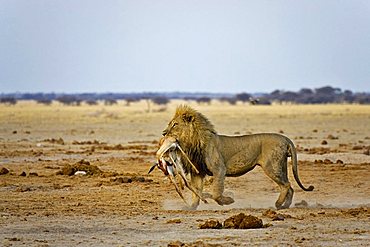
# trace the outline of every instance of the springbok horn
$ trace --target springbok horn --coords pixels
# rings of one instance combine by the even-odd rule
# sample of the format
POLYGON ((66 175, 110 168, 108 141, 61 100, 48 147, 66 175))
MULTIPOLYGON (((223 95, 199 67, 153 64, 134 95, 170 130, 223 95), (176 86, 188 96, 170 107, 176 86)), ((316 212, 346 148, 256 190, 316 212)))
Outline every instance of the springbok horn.
POLYGON ((156 162, 150 169, 148 172, 149 175, 155 168, 156 166, 157 168, 158 164, 156 162))
POLYGON ((183 195, 176 182, 174 179, 174 177, 175 176, 169 175, 168 176, 170 180, 174 185, 177 192, 182 199, 185 203, 187 206, 188 204, 183 195))
POLYGON ((182 153, 185 157, 187 161, 191 164, 193 168, 196 172, 198 175, 199 173, 199 172, 197 168, 196 167, 189 158, 188 156, 183 150, 179 144, 177 144, 177 146, 182 153))

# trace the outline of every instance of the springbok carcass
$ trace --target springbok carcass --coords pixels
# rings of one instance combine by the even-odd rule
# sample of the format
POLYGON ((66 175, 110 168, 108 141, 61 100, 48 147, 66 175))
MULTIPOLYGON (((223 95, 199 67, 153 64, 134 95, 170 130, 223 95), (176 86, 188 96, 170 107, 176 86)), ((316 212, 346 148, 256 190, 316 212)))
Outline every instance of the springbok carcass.
POLYGON ((184 185, 201 200, 205 203, 208 203, 192 186, 187 180, 182 161, 180 160, 183 156, 192 167, 196 173, 199 173, 195 165, 190 160, 187 155, 178 143, 176 139, 172 137, 161 138, 160 143, 161 145, 156 154, 157 161, 149 170, 148 174, 152 172, 155 167, 159 168, 169 179, 174 186, 177 192, 184 202, 189 206, 187 202, 184 197, 180 187, 183 189, 184 187, 182 184, 178 185, 176 181, 176 177, 178 174, 181 178, 184 185))

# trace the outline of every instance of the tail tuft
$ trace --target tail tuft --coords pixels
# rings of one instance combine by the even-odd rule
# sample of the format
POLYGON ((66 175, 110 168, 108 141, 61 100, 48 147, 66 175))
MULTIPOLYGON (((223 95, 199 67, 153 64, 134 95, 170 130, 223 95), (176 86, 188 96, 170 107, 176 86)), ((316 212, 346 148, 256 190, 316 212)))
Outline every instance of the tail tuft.
POLYGON ((314 190, 314 186, 312 185, 311 185, 307 188, 303 190, 308 191, 313 191, 314 190))

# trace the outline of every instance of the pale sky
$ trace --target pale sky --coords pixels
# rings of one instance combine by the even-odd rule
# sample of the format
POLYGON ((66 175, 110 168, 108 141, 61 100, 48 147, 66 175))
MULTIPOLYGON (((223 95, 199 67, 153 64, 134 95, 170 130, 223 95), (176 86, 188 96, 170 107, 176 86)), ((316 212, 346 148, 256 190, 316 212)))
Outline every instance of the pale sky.
POLYGON ((274 0, 236 1, 198 0, 168 1, 136 0, 0 0, 0 93, 21 92, 167 92, 179 91, 188 92, 225 92, 229 93, 248 92, 270 92, 276 89, 297 91, 303 87, 314 88, 329 85, 358 92, 370 92, 370 0, 274 0))

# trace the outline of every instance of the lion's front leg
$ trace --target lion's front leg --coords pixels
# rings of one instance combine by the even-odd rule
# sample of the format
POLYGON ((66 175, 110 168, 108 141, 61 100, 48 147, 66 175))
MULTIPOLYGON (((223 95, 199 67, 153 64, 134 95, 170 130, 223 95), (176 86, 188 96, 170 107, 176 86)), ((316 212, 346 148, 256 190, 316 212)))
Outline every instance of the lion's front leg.
POLYGON ((213 185, 212 192, 212 198, 220 205, 228 205, 233 203, 234 199, 230 197, 226 196, 224 196, 224 182, 226 173, 226 169, 224 165, 218 160, 220 162, 213 163, 213 165, 208 165, 209 163, 207 165, 210 169, 213 174, 213 180, 212 187, 213 185))
POLYGON ((234 201, 235 200, 231 197, 227 196, 224 195, 224 176, 220 176, 218 177, 214 177, 213 186, 213 192, 212 196, 215 201, 220 205, 228 205, 233 203, 234 201))

